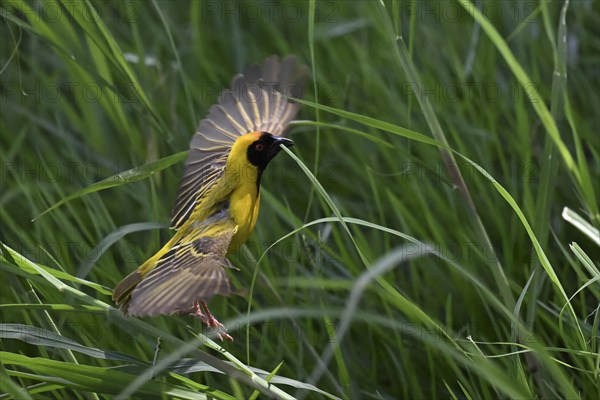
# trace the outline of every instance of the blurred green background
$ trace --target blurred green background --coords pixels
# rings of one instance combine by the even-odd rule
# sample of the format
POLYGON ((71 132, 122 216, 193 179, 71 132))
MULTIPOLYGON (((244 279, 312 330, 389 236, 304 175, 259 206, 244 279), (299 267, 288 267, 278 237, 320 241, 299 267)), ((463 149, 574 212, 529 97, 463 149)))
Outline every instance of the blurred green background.
POLYGON ((599 207, 597 197, 600 168, 599 2, 587 1, 480 1, 476 3, 447 1, 25 1, 1 1, 0 239, 3 244, 0 262, 0 386, 5 398, 151 398, 379 398, 600 398, 599 313, 599 207), (223 346, 194 337, 201 323, 182 316, 127 320, 111 307, 110 291, 118 281, 156 251, 172 234, 167 228, 188 144, 197 125, 236 72, 271 55, 294 54, 313 71, 298 120, 289 131, 297 160, 282 152, 263 175, 261 215, 254 236, 231 260, 240 270, 231 275, 236 286, 250 289, 248 295, 212 299, 211 308, 236 339, 223 346), (32 221, 51 205, 75 193, 73 199, 32 221))

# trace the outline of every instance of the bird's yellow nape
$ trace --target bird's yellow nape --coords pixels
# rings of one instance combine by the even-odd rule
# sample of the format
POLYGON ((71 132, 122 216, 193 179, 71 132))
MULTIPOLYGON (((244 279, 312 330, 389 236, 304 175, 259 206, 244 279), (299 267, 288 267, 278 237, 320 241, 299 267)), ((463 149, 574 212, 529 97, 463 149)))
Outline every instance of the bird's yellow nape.
POLYGON ((250 146, 252 144, 260 139, 263 135, 268 133, 257 131, 256 132, 252 132, 242 135, 236 139, 231 149, 229 154, 228 159, 231 159, 240 155, 244 154, 250 146))
POLYGON ((234 168, 237 170, 249 168, 254 169, 254 167, 248 160, 247 153, 249 148, 260 139, 264 132, 252 132, 242 135, 235 140, 229 153, 227 160, 227 168, 231 173, 234 168))

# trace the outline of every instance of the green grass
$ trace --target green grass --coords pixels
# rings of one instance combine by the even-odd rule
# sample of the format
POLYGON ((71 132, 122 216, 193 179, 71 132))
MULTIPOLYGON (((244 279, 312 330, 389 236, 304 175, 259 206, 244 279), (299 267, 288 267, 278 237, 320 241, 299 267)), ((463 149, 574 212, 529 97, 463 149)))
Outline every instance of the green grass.
POLYGON ((597 2, 460 2, 366 1, 202 2, 130 1, 1 2, 0 219, 0 398, 214 398, 218 399, 277 398, 596 398, 600 396, 600 261, 598 184, 600 178, 598 26, 600 10, 597 2), (231 260, 240 270, 230 276, 236 286, 248 289, 248 295, 212 299, 211 310, 226 324, 236 341, 220 345, 197 322, 185 317, 126 318, 112 306, 111 289, 126 274, 158 250, 171 234, 167 228, 189 140, 196 126, 236 72, 273 54, 295 54, 309 66, 313 75, 298 118, 289 131, 297 146, 277 157, 263 178, 261 215, 253 237, 231 260))

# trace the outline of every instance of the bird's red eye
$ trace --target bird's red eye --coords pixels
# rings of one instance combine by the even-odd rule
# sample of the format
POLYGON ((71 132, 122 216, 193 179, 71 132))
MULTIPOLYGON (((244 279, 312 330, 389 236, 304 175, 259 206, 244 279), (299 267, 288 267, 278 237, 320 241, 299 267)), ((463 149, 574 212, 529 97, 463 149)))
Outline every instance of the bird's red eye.
POLYGON ((265 144, 259 143, 255 145, 255 149, 258 151, 263 151, 265 146, 263 145, 265 144))

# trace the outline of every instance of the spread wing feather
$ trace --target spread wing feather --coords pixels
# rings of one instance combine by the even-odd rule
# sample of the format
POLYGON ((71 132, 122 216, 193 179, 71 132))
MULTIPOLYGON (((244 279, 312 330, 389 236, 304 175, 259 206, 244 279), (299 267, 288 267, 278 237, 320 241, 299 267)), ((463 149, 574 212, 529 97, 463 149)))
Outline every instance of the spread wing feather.
POLYGON ((229 280, 226 273, 225 268, 232 268, 230 262, 225 258, 230 241, 238 228, 228 216, 227 211, 223 211, 218 214, 194 226, 190 234, 186 235, 158 260, 156 265, 131 293, 126 310, 129 315, 138 316, 152 316, 160 314, 169 314, 190 309, 195 301, 202 300, 207 300, 215 294, 228 295, 231 291, 229 280))
POLYGON ((253 65, 233 78, 229 89, 222 92, 216 105, 212 106, 207 117, 199 125, 190 143, 190 151, 175 206, 172 212, 171 228, 178 229, 186 222, 200 199, 207 195, 214 183, 223 175, 228 155, 233 144, 238 137, 250 132, 261 131, 280 136, 297 113, 299 105, 290 101, 286 97, 301 98, 308 76, 308 68, 304 65, 298 66, 295 57, 289 56, 280 61, 278 57, 274 56, 267 59, 260 65, 253 65))

